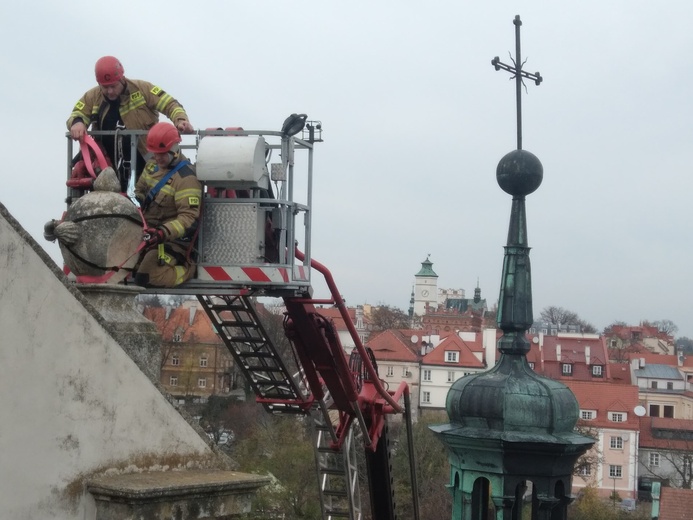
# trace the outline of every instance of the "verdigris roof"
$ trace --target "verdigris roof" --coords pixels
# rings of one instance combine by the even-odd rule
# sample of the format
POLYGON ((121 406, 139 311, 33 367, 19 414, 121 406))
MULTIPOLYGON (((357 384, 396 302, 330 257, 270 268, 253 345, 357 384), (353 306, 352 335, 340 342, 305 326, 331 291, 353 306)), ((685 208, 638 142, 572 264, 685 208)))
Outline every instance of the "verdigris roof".
POLYGON ((432 269, 432 261, 431 263, 428 257, 425 261, 422 262, 422 266, 419 272, 415 276, 419 277, 420 276, 439 277, 432 269))
POLYGON ((641 369, 636 369, 634 372, 636 378, 651 378, 666 379, 681 380, 682 376, 678 369, 672 366, 660 364, 650 364, 641 369))

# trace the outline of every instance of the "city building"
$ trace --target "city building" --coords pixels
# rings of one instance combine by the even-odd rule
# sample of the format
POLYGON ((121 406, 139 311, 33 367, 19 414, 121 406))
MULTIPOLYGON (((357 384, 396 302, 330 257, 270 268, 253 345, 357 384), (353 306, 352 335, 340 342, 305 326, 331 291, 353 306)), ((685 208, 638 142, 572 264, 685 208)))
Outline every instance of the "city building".
POLYGON ((161 384, 175 398, 182 401, 188 400, 202 402, 212 395, 228 395, 239 383, 233 370, 233 359, 197 300, 187 300, 177 307, 157 307, 147 306, 142 309, 143 315, 155 324, 162 337, 161 384))
POLYGON ((640 475, 643 480, 658 481, 667 486, 690 489, 693 485, 693 420, 687 420, 658 417, 641 417, 640 422, 640 453, 638 458, 640 475))
POLYGON ((602 497, 610 497, 612 493, 617 493, 620 498, 637 498, 638 465, 639 418, 635 411, 639 405, 638 390, 636 386, 606 382, 580 381, 562 379, 578 400, 580 411, 578 427, 582 434, 596 438, 595 444, 578 463, 576 476, 573 480, 573 489, 576 493, 581 487, 594 486, 602 497))

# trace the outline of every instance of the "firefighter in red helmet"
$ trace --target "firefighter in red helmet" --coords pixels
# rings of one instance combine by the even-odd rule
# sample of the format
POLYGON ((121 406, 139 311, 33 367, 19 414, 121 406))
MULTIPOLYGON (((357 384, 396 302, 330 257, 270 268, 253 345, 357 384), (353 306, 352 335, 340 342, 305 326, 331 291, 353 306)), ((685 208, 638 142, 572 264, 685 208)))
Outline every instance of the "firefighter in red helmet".
MULTIPOLYGON (((98 85, 85 93, 75 105, 67 121, 67 126, 72 139, 81 140, 90 126, 92 130, 113 131, 118 128, 132 130, 148 130, 158 122, 159 113, 166 115, 181 133, 193 133, 194 130, 182 105, 162 88, 146 81, 126 78, 123 66, 119 60, 112 56, 105 56, 96 61, 95 74, 98 85)), ((136 171, 139 176, 144 166, 147 153, 144 137, 139 140, 136 158, 130 158, 130 142, 127 136, 119 144, 114 136, 101 136, 100 140, 119 175, 123 193, 127 188, 127 181, 131 167, 130 160, 137 160, 136 171)))
POLYGON ((145 237, 148 245, 136 270, 135 280, 137 284, 149 287, 173 287, 188 280, 194 273, 195 266, 192 257, 192 253, 199 216, 202 191, 193 167, 180 151, 181 138, 176 127, 168 122, 161 122, 154 125, 149 131, 146 138, 146 149, 154 156, 146 166, 136 185, 135 193, 140 203, 147 226, 145 237))

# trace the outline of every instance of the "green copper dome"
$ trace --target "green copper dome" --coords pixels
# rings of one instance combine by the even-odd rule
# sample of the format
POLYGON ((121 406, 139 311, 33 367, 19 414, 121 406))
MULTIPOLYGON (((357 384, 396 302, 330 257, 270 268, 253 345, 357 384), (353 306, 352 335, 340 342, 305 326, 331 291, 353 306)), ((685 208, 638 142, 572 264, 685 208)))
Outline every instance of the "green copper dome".
POLYGON ((439 277, 432 269, 433 263, 431 263, 428 256, 425 261, 422 262, 422 266, 419 272, 415 276, 419 277, 422 276, 435 277, 439 277))
POLYGON ((494 431, 499 437, 503 433, 538 435, 542 437, 572 432, 579 416, 579 409, 577 401, 572 392, 560 382, 539 376, 532 371, 523 355, 510 355, 504 354, 498 364, 488 372, 464 377, 455 382, 448 393, 446 407, 451 423, 462 427, 486 430, 492 436, 494 431))

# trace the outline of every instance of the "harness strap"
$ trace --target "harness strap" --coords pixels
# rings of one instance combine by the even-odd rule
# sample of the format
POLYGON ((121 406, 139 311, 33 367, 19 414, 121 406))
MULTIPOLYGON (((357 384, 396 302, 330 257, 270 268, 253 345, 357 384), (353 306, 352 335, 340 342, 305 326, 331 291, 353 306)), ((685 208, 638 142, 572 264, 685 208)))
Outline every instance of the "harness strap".
POLYGON ((94 139, 94 138, 86 134, 80 143, 80 148, 86 168, 92 178, 96 178, 96 174, 93 167, 93 159, 91 154, 93 153, 101 170, 105 169, 108 165, 107 161, 102 151, 94 139))
MULTIPOLYGON (((149 204, 153 201, 156 196, 161 189, 176 172, 184 166, 190 164, 190 162, 186 160, 182 160, 173 168, 148 192, 144 201, 142 205, 144 209, 148 208, 149 204)), ((154 172, 158 171, 158 167, 156 167, 154 172)))

